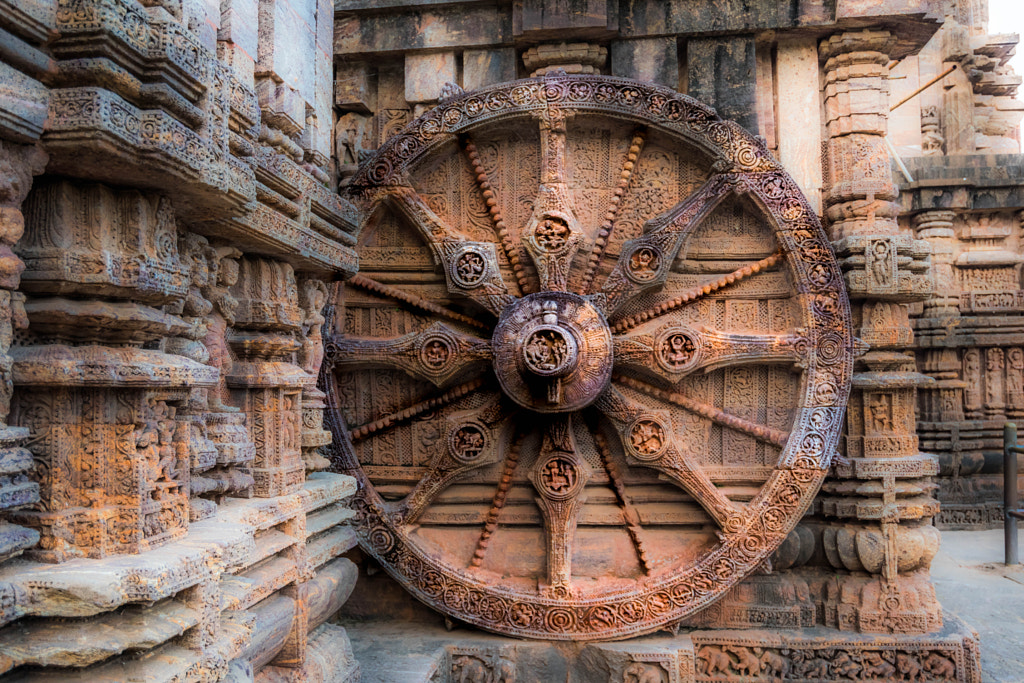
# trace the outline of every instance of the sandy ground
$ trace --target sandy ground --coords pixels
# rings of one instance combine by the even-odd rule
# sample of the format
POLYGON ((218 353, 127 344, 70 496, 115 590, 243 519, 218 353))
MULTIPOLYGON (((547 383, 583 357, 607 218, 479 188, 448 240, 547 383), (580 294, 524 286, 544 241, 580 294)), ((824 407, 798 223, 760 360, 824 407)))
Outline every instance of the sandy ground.
MULTIPOLYGON (((932 565, 932 575, 938 598, 946 611, 956 614, 978 631, 981 639, 981 652, 984 683, 1024 683, 1024 565, 1008 567, 1003 564, 1003 530, 986 531, 947 531, 942 533, 942 546, 932 565)), ((1019 541, 1024 545, 1024 530, 1019 541)))

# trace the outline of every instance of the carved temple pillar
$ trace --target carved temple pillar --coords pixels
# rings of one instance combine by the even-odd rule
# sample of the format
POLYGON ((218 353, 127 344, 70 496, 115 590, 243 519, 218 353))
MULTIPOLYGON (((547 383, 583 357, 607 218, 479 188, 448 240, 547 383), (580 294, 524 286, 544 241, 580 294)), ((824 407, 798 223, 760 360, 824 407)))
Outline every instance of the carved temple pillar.
POLYGON ((293 492, 303 484, 305 467, 301 457, 302 431, 302 395, 304 388, 312 386, 316 379, 290 361, 301 346, 294 334, 300 331, 304 317, 299 304, 298 289, 292 265, 271 259, 247 256, 240 259, 238 281, 231 287, 231 295, 238 301, 234 323, 228 334, 228 342, 235 357, 226 377, 232 403, 244 412, 255 451, 252 472, 254 479, 253 493, 258 497, 274 497, 293 492))
POLYGON ((848 408, 844 452, 823 488, 820 508, 827 521, 821 536, 828 563, 841 572, 828 582, 824 603, 826 624, 839 629, 866 632, 925 633, 941 627, 941 615, 926 570, 938 547, 938 533, 930 522, 938 510, 931 478, 938 471, 935 457, 920 453, 915 428, 917 389, 936 380, 917 372, 913 355, 907 352, 913 340, 907 304, 929 298, 932 292, 928 243, 901 232, 897 223, 896 188, 886 141, 889 95, 887 62, 895 39, 888 31, 866 31, 837 34, 819 44, 825 72, 825 106, 828 137, 826 208, 834 247, 843 269, 861 339, 871 348, 856 362, 852 393, 848 408))
POLYGON ((12 352, 15 391, 11 422, 28 429, 42 501, 35 507, 15 514, 17 520, 40 531, 40 544, 29 554, 46 562, 60 562, 73 558, 140 553, 186 535, 189 520, 191 422, 176 415, 187 403, 192 389, 214 385, 217 371, 191 359, 149 348, 158 338, 185 336, 190 324, 158 307, 179 302, 188 294, 189 270, 178 254, 178 232, 169 200, 159 195, 56 180, 35 188, 25 204, 25 236, 16 249, 27 265, 21 288, 30 296, 25 305, 30 329, 12 352))
POLYGON ((242 254, 234 247, 203 245, 203 259, 197 262, 196 269, 207 274, 199 284, 199 290, 189 299, 199 299, 207 303, 202 307, 206 312, 201 324, 202 343, 207 358, 206 362, 218 370, 219 384, 214 388, 198 392, 198 403, 209 440, 215 451, 214 463, 202 477, 204 484, 198 487, 193 483, 193 493, 205 493, 217 501, 226 495, 251 497, 254 482, 251 468, 255 455, 255 447, 246 426, 246 414, 228 403, 227 376, 232 366, 231 355, 227 340, 229 328, 233 322, 237 301, 231 294, 230 289, 238 280, 238 257, 242 254))
MULTIPOLYGON (((299 366, 315 381, 318 376, 324 356, 323 327, 326 320, 323 311, 329 296, 328 287, 323 281, 311 278, 301 278, 299 282, 301 304, 304 314, 302 326, 302 345, 298 353, 299 366)), ((323 428, 323 421, 326 395, 313 384, 307 384, 302 391, 302 458, 306 472, 327 470, 331 462, 320 453, 319 449, 332 443, 331 432, 323 428)))
POLYGON ((21 208, 32 182, 32 177, 43 170, 47 157, 40 147, 0 141, 0 168, 4 169, 0 179, 0 562, 34 545, 40 537, 35 530, 6 522, 4 512, 39 503, 39 486, 28 476, 33 464, 31 452, 24 447, 29 435, 28 428, 8 425, 13 388, 13 361, 10 354, 16 328, 24 328, 27 323, 24 311, 24 295, 17 291, 25 265, 12 250, 24 233, 24 218, 21 208))

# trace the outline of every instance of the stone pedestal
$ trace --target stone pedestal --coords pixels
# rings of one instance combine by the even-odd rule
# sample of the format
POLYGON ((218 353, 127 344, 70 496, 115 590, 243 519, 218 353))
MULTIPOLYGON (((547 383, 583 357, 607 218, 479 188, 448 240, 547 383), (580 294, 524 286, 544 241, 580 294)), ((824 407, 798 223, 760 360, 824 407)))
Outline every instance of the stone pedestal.
POLYGON ((820 628, 747 631, 720 629, 703 629, 618 642, 570 645, 539 641, 522 641, 463 630, 446 631, 438 624, 397 625, 342 621, 351 638, 356 657, 384 681, 428 680, 449 683, 473 680, 507 683, 525 679, 579 683, 606 681, 629 683, 707 683, 741 681, 748 683, 808 683, 827 680, 837 683, 888 683, 899 680, 914 680, 923 683, 955 682, 974 683, 978 678, 979 655, 977 634, 953 616, 943 628, 927 636, 861 635, 820 628))

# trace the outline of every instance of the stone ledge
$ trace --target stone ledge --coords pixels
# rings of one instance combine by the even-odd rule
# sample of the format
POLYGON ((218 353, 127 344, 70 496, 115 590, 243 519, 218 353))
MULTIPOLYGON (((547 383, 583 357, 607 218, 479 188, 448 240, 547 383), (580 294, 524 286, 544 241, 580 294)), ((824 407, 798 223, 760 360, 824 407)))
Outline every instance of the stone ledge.
POLYGON ((171 598, 150 607, 135 606, 91 618, 71 620, 29 619, 10 626, 0 631, 0 673, 24 665, 85 667, 128 650, 148 650, 159 646, 199 624, 199 613, 171 598))
POLYGON ((346 527, 336 527, 308 541, 306 549, 309 561, 314 568, 318 568, 345 553, 358 545, 358 539, 353 529, 346 527))
POLYGON ((139 109, 111 91, 93 87, 56 89, 51 91, 48 123, 43 137, 51 159, 50 171, 78 177, 87 176, 92 180, 167 191, 173 189, 186 217, 190 212, 205 216, 244 213, 246 203, 255 198, 255 183, 253 171, 247 164, 229 155, 217 155, 215 146, 164 111, 157 109, 139 109))
POLYGON ((59 564, 48 564, 13 558, 0 568, 0 604, 9 605, 0 614, 0 625, 24 616, 84 617, 107 612, 132 602, 156 602, 213 577, 214 572, 232 572, 251 565, 257 552, 255 532, 283 523, 303 512, 307 513, 349 498, 356 490, 355 480, 345 475, 328 473, 314 473, 299 492, 275 499, 228 499, 215 517, 192 524, 186 537, 146 553, 95 560, 81 559, 59 564))
POLYGON ((219 235, 238 241, 241 246, 247 246, 258 252, 266 251, 286 261, 301 271, 340 271, 354 274, 358 268, 358 260, 353 248, 344 246, 260 203, 252 203, 249 214, 243 217, 235 217, 200 223, 193 226, 199 231, 219 235))
POLYGON ((77 559, 61 564, 46 564, 14 558, 0 567, 0 602, 11 607, 0 615, 0 623, 6 623, 23 616, 79 617, 96 615, 132 602, 154 602, 170 596, 210 578, 215 569, 229 570, 240 565, 255 549, 252 526, 229 523, 219 516, 191 525, 187 537, 148 552, 137 555, 109 557, 101 560, 77 559))

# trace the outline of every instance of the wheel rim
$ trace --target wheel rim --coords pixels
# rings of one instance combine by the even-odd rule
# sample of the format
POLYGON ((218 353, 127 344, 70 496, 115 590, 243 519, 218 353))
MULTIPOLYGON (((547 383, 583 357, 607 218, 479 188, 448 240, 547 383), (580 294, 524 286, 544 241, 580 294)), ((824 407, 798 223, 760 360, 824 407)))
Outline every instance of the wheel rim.
POLYGON ((687 96, 629 80, 564 74, 494 86, 446 100, 385 143, 353 178, 353 198, 368 211, 361 254, 378 279, 359 274, 349 288, 429 317, 404 334, 383 335, 347 321, 328 340, 322 382, 328 395, 334 466, 360 479, 354 522, 362 547, 412 594, 445 614, 496 632, 525 637, 598 641, 649 632, 681 620, 712 602, 766 561, 807 510, 823 479, 838 437, 852 372, 853 345, 849 307, 839 270, 815 215, 792 180, 753 136, 687 96), (444 277, 443 288, 380 282, 388 268, 384 247, 368 246, 388 221, 400 222, 427 244, 444 277), (411 429, 426 424, 440 436, 421 454, 420 478, 403 489, 384 476, 375 440, 411 429), (615 182, 597 190, 608 201, 599 221, 579 205, 587 203, 585 138, 624 131, 615 182), (519 140, 539 158, 536 187, 529 207, 517 207, 509 187, 519 181, 485 147, 501 148, 502 130, 537 128, 519 140), (765 463, 741 462, 734 468, 742 477, 757 471, 756 493, 737 495, 707 473, 730 469, 695 453, 705 433, 720 440, 723 453, 757 453, 765 463), (382 411, 358 391, 382 367, 437 388, 382 411), (592 522, 601 506, 620 511, 619 528, 633 547, 636 571, 599 570, 614 561, 591 556, 606 527, 592 522), (705 226, 728 208, 760 218, 760 242, 737 258, 705 226), (667 208, 645 206, 659 201, 660 153, 703 169, 705 175, 667 208), (658 524, 655 506, 639 501, 638 490, 660 485, 657 476, 679 488, 695 522, 658 524), (525 495, 539 514, 531 547, 543 543, 543 563, 515 562, 513 540, 497 541, 528 529, 504 508, 525 495), (753 330, 729 322, 771 307, 790 310, 787 329, 753 330), (444 491, 486 485, 494 491, 467 504, 478 509, 471 525, 461 520, 444 491), (739 412, 703 385, 760 386, 739 412), (773 377, 788 377, 789 405, 777 406, 760 394, 773 377), (465 180, 438 181, 437 169, 461 166, 473 187, 432 194, 437 185, 457 189, 465 180), (479 206, 469 220, 444 197, 465 196, 470 188, 479 194, 479 206), (760 291, 788 285, 787 297, 760 291))

